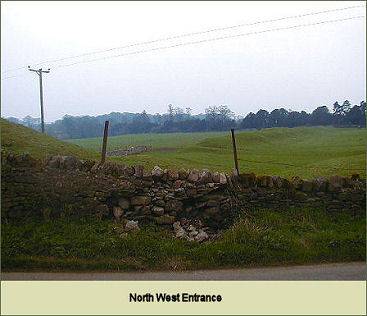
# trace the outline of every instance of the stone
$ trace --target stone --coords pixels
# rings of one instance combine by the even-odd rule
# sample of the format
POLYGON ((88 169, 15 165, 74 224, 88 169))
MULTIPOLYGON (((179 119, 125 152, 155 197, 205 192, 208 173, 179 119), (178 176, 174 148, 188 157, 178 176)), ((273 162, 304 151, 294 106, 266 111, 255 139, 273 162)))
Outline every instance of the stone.
POLYGON ((193 183, 198 182, 199 178, 199 171, 195 169, 191 170, 188 176, 188 181, 193 182, 193 183))
POLYGON ((108 206, 104 204, 101 204, 96 207, 97 214, 102 218, 103 216, 107 216, 109 214, 109 210, 108 206))
POLYGON ((256 180, 258 186, 261 187, 266 187, 266 180, 265 176, 258 176, 256 180))
POLYGON ((165 207, 165 203, 166 204, 164 200, 160 199, 157 200, 153 203, 157 206, 161 207, 165 207))
POLYGON ((164 216, 156 217, 155 219, 156 223, 160 225, 169 225, 174 223, 175 222, 175 218, 174 216, 166 215, 162 215, 164 216))
POLYGON ((193 197, 197 195, 197 189, 195 188, 187 188, 186 191, 185 191, 188 197, 193 197))
POLYGON ((302 184, 301 190, 304 192, 312 192, 313 190, 313 182, 308 180, 304 180, 302 184))
POLYGON ((219 172, 214 172, 212 175, 212 181, 215 183, 219 183, 220 181, 220 176, 219 172))
POLYGON ((178 180, 179 178, 179 173, 177 171, 173 170, 168 170, 167 175, 168 175, 168 179, 171 180, 178 180))
POLYGON ((346 183, 345 178, 337 175, 333 176, 332 175, 329 179, 329 184, 328 189, 331 193, 332 192, 340 191, 341 189, 345 184, 346 183))
POLYGON ((206 203, 206 205, 210 207, 217 206, 219 203, 219 201, 212 199, 210 201, 209 199, 206 203))
POLYGON ((187 229, 187 230, 191 232, 191 231, 195 231, 196 229, 193 225, 189 225, 187 229))
POLYGON ((183 210, 183 203, 181 201, 172 199, 166 202, 166 211, 169 212, 173 211, 180 212, 183 210))
POLYGON ((173 227, 175 231, 176 230, 180 228, 181 228, 181 224, 180 221, 177 221, 173 223, 173 227))
POLYGON ((151 202, 151 198, 148 196, 133 196, 131 199, 131 205, 135 206, 142 205, 147 205, 151 202))
POLYGON ((227 184, 227 178, 225 174, 226 173, 220 173, 219 178, 219 183, 222 184, 227 184))
POLYGON ((208 183, 212 181, 212 175, 210 171, 206 169, 202 170, 199 174, 199 182, 202 183, 208 183))
POLYGON ((137 221, 130 220, 126 222, 125 227, 125 231, 139 231, 140 229, 139 224, 138 226, 138 221, 137 221))
POLYGON ((80 168, 82 164, 80 160, 73 156, 62 156, 60 162, 60 167, 61 167, 68 170, 77 169, 79 169, 80 168))
POLYGON ((187 234, 185 230, 182 227, 179 221, 175 222, 174 221, 173 226, 176 239, 177 238, 187 238, 187 234))
POLYGON ((176 231, 175 234, 176 238, 185 239, 187 238, 187 234, 185 230, 182 227, 176 231))
POLYGON ((163 168, 162 170, 159 166, 155 166, 152 171, 151 174, 153 177, 157 178, 161 178, 163 175, 163 168))
POLYGON ((154 206, 152 209, 153 214, 160 216, 164 214, 164 208, 162 207, 154 206))
POLYGON ((210 207, 206 209, 205 208, 205 213, 211 215, 217 214, 219 211, 219 207, 210 207))
POLYGON ((128 199, 124 198, 120 198, 118 201, 118 205, 123 209, 125 210, 129 209, 130 205, 130 201, 128 199))
POLYGON ((240 181, 243 186, 248 188, 251 187, 255 186, 256 182, 256 175, 254 173, 251 173, 247 174, 240 174, 240 181))
POLYGON ((138 166, 134 166, 134 176, 139 178, 143 177, 144 173, 144 167, 141 165, 136 165, 138 166))
POLYGON ((274 186, 276 188, 281 188, 282 186, 282 182, 283 184, 282 178, 278 176, 272 176, 273 187, 274 186))
POLYGON ((145 205, 147 206, 143 206, 141 210, 141 214, 146 215, 144 216, 151 215, 151 210, 149 205, 145 205))
POLYGON ((48 160, 47 165, 52 168, 59 168, 60 166, 60 156, 53 156, 48 160))
POLYGON ((291 178, 291 182, 296 189, 301 189, 303 184, 303 180, 300 177, 296 176, 291 178))
POLYGON ((328 180, 326 178, 322 177, 318 177, 313 180, 313 184, 315 191, 319 191, 324 192, 327 190, 328 184, 328 180))
POLYGON ((188 176, 188 172, 184 169, 180 169, 178 172, 179 178, 181 180, 186 180, 188 176))
POLYGON ((271 176, 266 176, 266 186, 269 188, 273 188, 274 186, 273 180, 271 176))
POLYGON ((207 233, 204 231, 202 230, 201 229, 195 237, 194 240, 198 242, 202 242, 208 239, 209 237, 207 233))
POLYGON ((184 182, 181 180, 176 180, 173 185, 174 189, 182 188, 180 187, 182 186, 184 182))
POLYGON ((124 213, 122 208, 118 206, 114 206, 113 208, 113 212, 114 216, 117 220, 119 220, 123 214, 124 213))
POLYGON ((299 191, 296 191, 294 196, 296 200, 306 200, 307 198, 307 194, 303 192, 299 191))

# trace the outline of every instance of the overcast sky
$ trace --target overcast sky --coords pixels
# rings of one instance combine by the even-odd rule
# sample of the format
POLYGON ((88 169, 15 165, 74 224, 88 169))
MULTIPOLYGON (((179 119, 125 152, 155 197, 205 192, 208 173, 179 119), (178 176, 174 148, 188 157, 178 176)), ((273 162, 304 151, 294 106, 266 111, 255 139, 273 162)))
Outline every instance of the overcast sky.
POLYGON ((145 109, 149 113, 166 112, 168 104, 183 107, 191 107, 195 114, 203 112, 206 106, 226 104, 237 114, 245 115, 251 111, 255 112, 261 108, 268 110, 280 107, 288 109, 311 111, 318 106, 325 105, 331 107, 336 100, 342 102, 347 98, 354 104, 366 99, 366 49, 365 18, 277 31, 260 33, 178 47, 128 55, 134 52, 202 40, 264 31, 278 28, 365 15, 365 8, 357 8, 278 21, 245 26, 118 49, 55 62, 51 60, 194 32, 332 9, 363 5, 364 2, 343 1, 315 2, 104 2, 1 2, 1 89, 2 117, 13 116, 21 118, 27 115, 39 117, 39 85, 37 75, 23 68, 13 71, 6 71, 29 65, 36 67, 51 68, 50 74, 44 74, 45 121, 50 122, 67 115, 96 115, 117 111, 140 112, 145 109), (73 63, 88 61, 100 58, 106 59, 67 66, 73 63), (41 65, 34 65, 43 61, 51 61, 41 65))

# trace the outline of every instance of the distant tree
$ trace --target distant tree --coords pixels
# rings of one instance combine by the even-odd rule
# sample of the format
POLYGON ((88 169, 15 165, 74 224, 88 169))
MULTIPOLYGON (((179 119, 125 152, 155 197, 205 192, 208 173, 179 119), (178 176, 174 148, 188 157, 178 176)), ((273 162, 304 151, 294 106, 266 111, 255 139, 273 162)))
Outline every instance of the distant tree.
POLYGON ((271 112, 268 116, 268 124, 272 127, 283 127, 287 126, 288 115, 289 115, 288 111, 286 109, 282 108, 278 109, 276 109, 271 112))
POLYGON ((358 107, 358 105, 354 105, 347 113, 345 117, 345 121, 348 122, 348 125, 364 127, 366 126, 366 102, 362 101, 358 107))
POLYGON ((335 102, 334 104, 334 108, 333 106, 334 112, 333 114, 334 118, 334 123, 337 125, 343 125, 347 124, 346 114, 350 111, 351 107, 351 103, 347 100, 345 100, 341 106, 338 102, 335 102))
POLYGON ((331 125, 332 121, 332 115, 329 110, 326 106, 322 106, 317 108, 312 112, 311 117, 311 121, 312 125, 331 125))
POLYGON ((255 120, 255 126, 258 130, 259 129, 270 127, 269 120, 269 115, 268 111, 260 109, 255 115, 254 122, 255 120))
POLYGON ((174 108, 171 103, 170 105, 169 103, 168 108, 168 115, 170 120, 173 120, 174 114, 174 108))

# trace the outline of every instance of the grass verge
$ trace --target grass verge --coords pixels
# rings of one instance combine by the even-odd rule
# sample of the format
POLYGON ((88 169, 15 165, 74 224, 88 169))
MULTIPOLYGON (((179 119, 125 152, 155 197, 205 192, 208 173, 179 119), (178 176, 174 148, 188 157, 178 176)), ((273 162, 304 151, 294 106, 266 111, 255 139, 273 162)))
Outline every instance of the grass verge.
POLYGON ((366 253, 365 227, 366 221, 365 215, 354 216, 346 213, 328 214, 321 210, 292 208, 285 210, 274 211, 258 209, 248 210, 248 215, 239 217, 233 226, 222 233, 219 239, 201 244, 172 238, 170 231, 151 225, 143 227, 140 231, 121 237, 116 231, 117 224, 107 220, 101 221, 87 219, 73 220, 61 219, 45 222, 36 222, 32 221, 14 224, 2 224, 2 270, 9 271, 91 271, 173 270, 204 269, 257 266, 366 260, 366 253))

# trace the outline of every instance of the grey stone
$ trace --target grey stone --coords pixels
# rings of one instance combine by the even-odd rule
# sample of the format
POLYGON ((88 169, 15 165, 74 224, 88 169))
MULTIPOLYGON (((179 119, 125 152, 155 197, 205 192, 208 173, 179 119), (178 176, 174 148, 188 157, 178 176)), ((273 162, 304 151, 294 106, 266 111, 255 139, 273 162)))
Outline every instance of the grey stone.
POLYGON ((128 199, 124 198, 120 198, 118 202, 118 204, 121 208, 125 210, 129 209, 130 205, 130 201, 128 199))
POLYGON ((151 202, 151 198, 148 196, 133 196, 131 199, 131 205, 135 206, 140 205, 147 205, 151 202))
POLYGON ((134 166, 134 176, 139 178, 143 177, 144 173, 144 167, 141 165, 136 165, 138 166, 134 166))
POLYGON ((140 229, 139 224, 138 226, 138 221, 129 220, 129 222, 128 220, 125 226, 125 231, 139 231, 140 229))
POLYGON ((153 214, 160 216, 164 214, 164 208, 162 207, 154 206, 152 209, 153 214))
POLYGON ((227 178, 225 174, 226 173, 220 173, 219 178, 219 183, 222 184, 227 184, 227 178))
POLYGON ((209 237, 207 233, 205 231, 201 230, 200 230, 198 234, 195 236, 194 240, 198 242, 202 242, 208 239, 209 237))
POLYGON ((113 207, 113 211, 114 217, 118 220, 119 220, 123 214, 124 213, 121 207, 117 206, 115 206, 113 207))
POLYGON ((184 169, 180 169, 178 172, 179 178, 181 180, 186 180, 188 176, 188 172, 184 169))
POLYGON ((199 178, 199 171, 195 169, 191 170, 188 176, 188 181, 193 182, 193 183, 198 182, 199 178))
POLYGON ((174 223, 175 222, 175 218, 174 216, 166 215, 162 215, 164 216, 156 217, 155 219, 156 223, 160 225, 169 225, 174 223))
POLYGON ((155 166, 152 171, 151 173, 152 175, 153 176, 157 178, 161 178, 163 175, 163 171, 159 166, 155 166))

